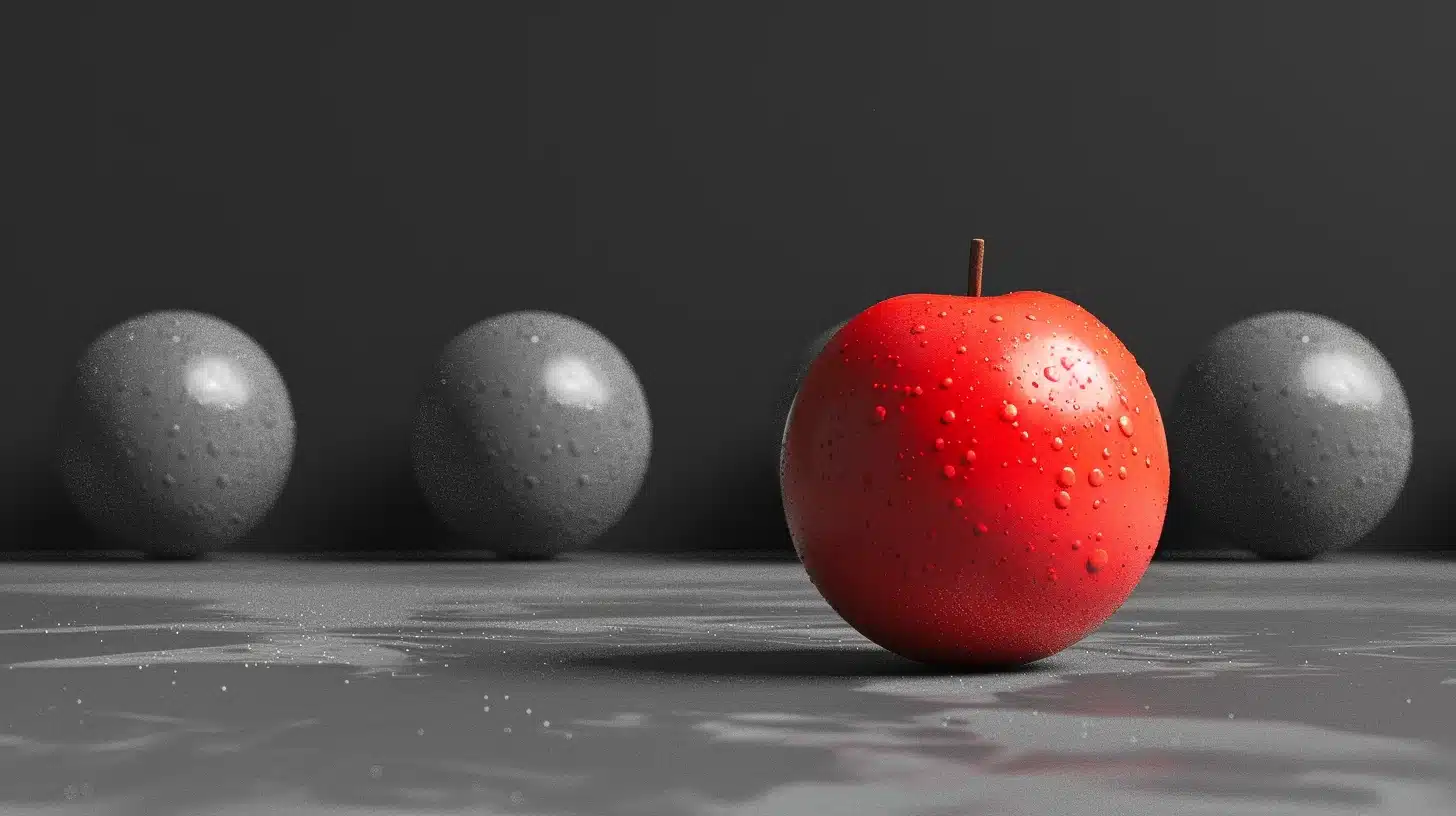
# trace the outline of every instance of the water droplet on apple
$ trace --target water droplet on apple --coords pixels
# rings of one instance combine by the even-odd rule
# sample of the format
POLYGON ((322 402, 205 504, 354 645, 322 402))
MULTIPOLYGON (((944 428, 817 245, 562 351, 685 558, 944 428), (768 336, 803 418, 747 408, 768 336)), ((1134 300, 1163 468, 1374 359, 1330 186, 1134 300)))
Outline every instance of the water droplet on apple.
POLYGON ((1005 421, 1012 421, 1016 419, 1018 412, 1018 410, 1014 404, 1006 403, 1002 408, 1000 414, 1001 418, 1005 421))
POLYGON ((957 347, 957 354, 963 354, 967 353, 967 347, 963 345, 957 347))
POLYGON ((953 379, 949 377, 945 377, 941 382, 941 387, 947 389, 953 386, 953 379))
POLYGON ((1059 382, 1059 374, 1053 366, 1046 366, 1043 372, 1044 377, 1051 382, 1059 382))
POLYGON ((965 461, 968 465, 972 465, 975 463, 977 456, 974 450, 966 450, 964 457, 965 461))
POLYGON ((1062 450, 1064 446, 1064 443, 1061 437, 1054 437, 1051 442, 1051 446, 1053 450, 1058 451, 1062 450))
POLYGON ((1056 506, 1061 509, 1065 509, 1069 507, 1071 502, 1071 495, 1066 491, 1061 491, 1056 494, 1055 501, 1056 506))
POLYGON ((1071 549, 1076 551, 1081 549, 1081 539, 1074 539, 1071 544, 1071 549))
POLYGON ((956 413, 952 410, 947 410, 942 414, 941 421, 946 424, 949 424, 954 422, 956 418, 956 413))
POLYGON ((1119 467, 1118 471, 1118 475, 1119 479, 1124 479, 1124 480, 1128 477, 1128 473, 1126 467, 1119 467))
POLYGON ((952 505, 957 508, 963 507, 963 500, 959 497, 955 497, 952 501, 952 505))
POLYGON ((945 439, 941 438, 936 438, 934 442, 934 447, 937 451, 944 450, 947 444, 945 439))
POLYGON ((1060 358, 1060 364, 1063 369, 1070 371, 1076 363, 1068 357, 1064 356, 1060 358))
POLYGON ((881 423, 886 420, 887 412, 886 406, 878 405, 874 409, 874 422, 881 423))
POLYGON ((1086 562, 1086 568, 1089 573, 1096 573, 1105 567, 1108 562, 1108 555, 1104 549, 1099 548, 1094 550, 1089 556, 1086 562))
POLYGON ((1103 471, 1099 468, 1094 468, 1089 474, 1088 480, 1091 485, 1095 487, 1102 485, 1105 477, 1103 471))
POLYGON ((1076 483, 1076 477, 1074 469, 1070 467, 1065 467, 1058 473, 1058 481, 1062 486, 1069 487, 1076 483))
POLYGON ((1129 416, 1123 415, 1118 418, 1118 426, 1122 433, 1126 437, 1131 437, 1134 432, 1133 424, 1129 416))
POLYGON ((1112 457, 1112 453, 1109 448, 1102 448, 1102 457, 1105 459, 1109 459, 1112 457))
POLYGON ((998 323, 1002 322, 1004 318, 1001 315, 997 314, 990 317, 991 322, 998 323))
POLYGON ((956 476, 957 471, 954 465, 947 464, 943 467, 942 471, 945 478, 952 479, 956 476))

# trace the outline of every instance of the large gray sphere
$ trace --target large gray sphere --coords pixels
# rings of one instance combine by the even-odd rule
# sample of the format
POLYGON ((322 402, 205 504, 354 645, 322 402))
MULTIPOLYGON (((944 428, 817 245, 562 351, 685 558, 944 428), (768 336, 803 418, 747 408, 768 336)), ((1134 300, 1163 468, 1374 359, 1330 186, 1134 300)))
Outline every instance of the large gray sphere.
POLYGON ((474 544, 509 557, 544 558, 586 546, 622 518, 644 481, 651 453, 652 429, 646 396, 629 361, 606 337, 576 319, 547 312, 516 312, 490 318, 467 329, 448 343, 419 399, 412 441, 412 456, 418 485, 440 519, 474 544))
POLYGON ((282 490, 291 469, 295 440, 294 418, 288 391, 278 370, 263 349, 239 328, 212 316, 185 311, 162 311, 137 316, 110 329, 89 345, 65 387, 59 411, 58 467, 67 493, 84 516, 98 529, 153 555, 186 556, 223 546, 244 534, 267 513, 282 490))
POLYGON ((1269 558, 1302 559, 1353 544, 1370 532, 1390 510, 1404 487, 1412 457, 1413 425, 1406 397, 1396 373, 1377 349, 1357 331, 1329 318, 1301 312, 1273 312, 1240 321, 1217 333, 1184 373, 1168 422, 1174 477, 1195 518, 1224 537, 1269 558))

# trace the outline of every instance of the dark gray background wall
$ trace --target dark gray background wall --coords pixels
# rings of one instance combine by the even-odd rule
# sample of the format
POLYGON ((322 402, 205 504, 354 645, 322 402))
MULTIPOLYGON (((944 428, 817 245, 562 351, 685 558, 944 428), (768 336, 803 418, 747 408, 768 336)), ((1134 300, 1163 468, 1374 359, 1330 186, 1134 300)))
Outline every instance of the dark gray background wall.
POLYGON ((1450 240, 1456 172, 1453 4, 1215 3, 586 3, 7 3, 0 12, 0 351, 5 393, 0 403, 0 517, 31 546, 81 539, 42 468, 50 403, 71 360, 105 327, 135 312, 173 306, 210 311, 243 327, 271 351, 292 387, 301 437, 293 480, 275 515, 247 544, 259 548, 373 549, 430 540, 430 528, 406 469, 406 432, 416 385, 439 346, 469 323, 505 309, 542 308, 570 313, 604 330, 635 362, 652 401, 658 445, 645 493, 603 547, 649 549, 786 547, 770 459, 780 395, 798 349, 822 329, 887 295, 960 289, 968 238, 988 238, 988 290, 1046 289, 1075 299, 1106 320, 1136 353, 1164 400, 1195 345, 1222 325, 1257 311, 1296 307, 1336 316, 1372 338, 1406 379, 1419 447, 1407 496, 1371 545, 1432 545, 1447 537, 1453 470, 1450 240))

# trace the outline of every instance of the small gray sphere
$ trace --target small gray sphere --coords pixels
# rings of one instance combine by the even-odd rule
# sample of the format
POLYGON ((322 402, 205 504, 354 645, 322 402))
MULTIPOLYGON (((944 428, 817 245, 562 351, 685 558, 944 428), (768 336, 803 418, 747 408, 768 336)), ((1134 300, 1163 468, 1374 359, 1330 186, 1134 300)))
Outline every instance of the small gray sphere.
POLYGON ((1305 559, 1356 543, 1384 519, 1403 489, 1412 459, 1413 427, 1407 399, 1397 375, 1381 353, 1362 335, 1333 319, 1301 312, 1272 312, 1240 321, 1217 333, 1187 369, 1181 381, 1168 422, 1174 479, 1196 520, 1221 536, 1266 558, 1305 559))
POLYGON ((270 510, 287 481, 293 460, 295 429, 290 397, 280 373, 263 349, 243 331, 216 317, 187 311, 162 311, 137 316, 106 331, 88 347, 65 386, 59 410, 57 465, 70 500, 95 527, 151 555, 190 556, 226 545, 243 535, 270 510))
POLYGON ((412 441, 412 458, 418 485, 440 520, 474 544, 508 557, 547 558, 586 546, 623 517, 646 477, 652 444, 652 427, 645 393, 629 361, 607 338, 583 323, 564 315, 535 311, 504 314, 479 322, 453 339, 443 351, 418 402, 412 441))

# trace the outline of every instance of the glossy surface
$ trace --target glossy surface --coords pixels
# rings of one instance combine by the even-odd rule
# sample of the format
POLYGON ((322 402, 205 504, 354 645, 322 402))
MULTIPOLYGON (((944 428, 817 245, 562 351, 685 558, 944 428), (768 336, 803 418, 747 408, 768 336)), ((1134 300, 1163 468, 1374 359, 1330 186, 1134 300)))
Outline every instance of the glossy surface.
POLYGON ((1456 561, 1336 557, 1314 564, 1155 562, 1132 598, 1104 627, 1058 656, 1021 672, 942 674, 901 659, 867 642, 825 606, 796 563, 695 563, 592 555, 547 564, 299 562, 240 557, 183 564, 5 564, 0 579, 0 810, 9 816, 116 814, 195 816, 439 814, 641 816, 1203 815, 1446 816, 1456 811, 1456 561))
POLYGON ((1337 321, 1309 313, 1279 312, 1255 316, 1223 329, 1203 348, 1182 377, 1170 416, 1170 435, 1180 496, 1201 523, 1225 540, 1272 558, 1307 558, 1356 543, 1388 513, 1402 490, 1410 468, 1414 437, 1410 410, 1398 376, 1377 349, 1365 338, 1337 321))
POLYGON ((416 481, 440 518, 469 542, 505 554, 524 557, 547 557, 588 545, 624 515, 645 479, 652 446, 652 428, 646 397, 632 367, 620 350, 592 328, 567 316, 541 312, 515 312, 484 320, 454 338, 442 353, 418 403, 412 447, 416 481))
POLYGON ((1117 609, 1142 576, 1160 535, 1168 494, 1167 451, 1157 405, 1135 360, 1105 326, 1070 301, 1041 293, 1018 293, 990 298, 908 295, 881 302, 850 321, 807 374, 792 411, 781 478, 791 533, 808 573, 830 604, 860 633, 899 654, 934 663, 1022 663, 1055 654, 1085 636, 1117 609))
POLYGON ((291 401, 282 377, 264 350, 241 330, 217 318, 193 312, 155 312, 124 321, 99 337, 78 361, 58 407, 57 461, 64 484, 75 506, 103 532, 151 554, 187 555, 222 547, 243 535, 267 513, 283 488, 292 466, 295 434, 291 401))

